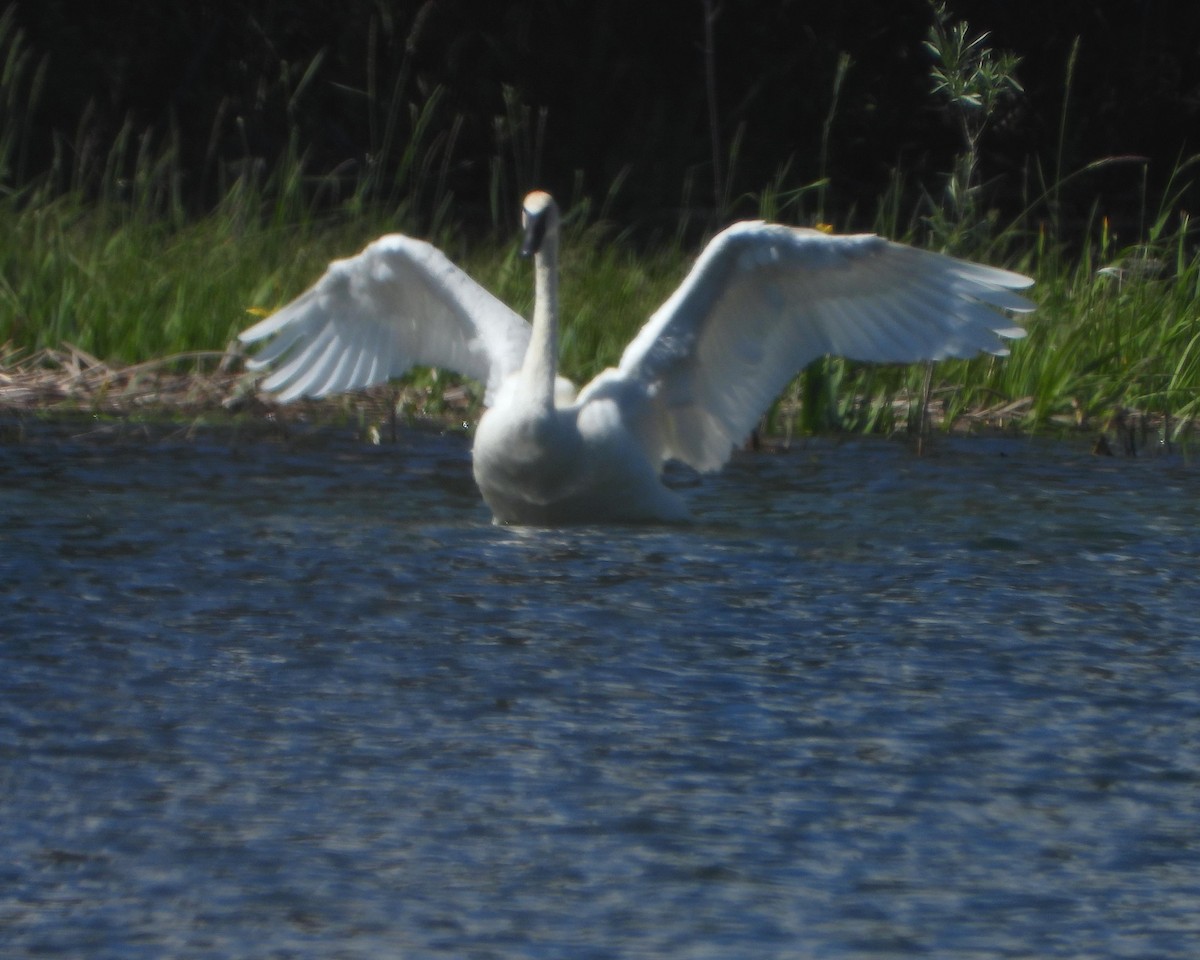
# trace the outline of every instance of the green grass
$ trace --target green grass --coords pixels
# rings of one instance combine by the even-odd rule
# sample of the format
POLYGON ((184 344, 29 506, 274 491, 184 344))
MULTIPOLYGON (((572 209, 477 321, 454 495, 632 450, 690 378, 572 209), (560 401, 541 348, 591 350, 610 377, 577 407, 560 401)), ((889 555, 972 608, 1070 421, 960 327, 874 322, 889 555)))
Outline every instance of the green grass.
POLYGON ((181 351, 221 348, 252 319, 247 309, 278 305, 319 274, 331 246, 338 246, 340 238, 302 226, 289 228, 262 226, 242 230, 216 217, 174 228, 141 219, 118 222, 100 212, 65 203, 34 216, 0 211, 0 227, 9 239, 0 258, 0 337, 29 348, 74 344, 102 359, 126 364, 181 351))

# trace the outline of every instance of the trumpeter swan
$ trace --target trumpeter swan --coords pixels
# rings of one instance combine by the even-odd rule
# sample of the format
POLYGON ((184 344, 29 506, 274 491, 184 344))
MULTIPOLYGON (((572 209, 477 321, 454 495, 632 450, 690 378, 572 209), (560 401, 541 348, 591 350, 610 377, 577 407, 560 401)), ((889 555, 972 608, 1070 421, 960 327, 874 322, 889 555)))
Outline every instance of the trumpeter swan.
POLYGON ((529 194, 523 204, 524 253, 534 255, 535 297, 532 325, 495 298, 430 244, 402 235, 385 235, 351 258, 334 262, 311 290, 239 336, 245 343, 276 337, 250 363, 252 370, 276 366, 261 386, 282 401, 361 388, 388 380, 419 364, 451 369, 483 383, 487 408, 478 425, 473 448, 473 475, 497 522, 523 524, 686 519, 683 498, 660 482, 661 467, 672 457, 704 472, 720 468, 792 376, 812 360, 829 353, 863 361, 904 362, 1007 353, 1003 340, 1025 333, 1003 312, 1029 312, 1033 304, 1012 291, 1030 286, 1030 278, 865 235, 837 235, 761 222, 738 222, 712 239, 682 283, 630 342, 616 368, 605 370, 577 394, 557 372, 559 211, 551 196, 541 191, 529 194))

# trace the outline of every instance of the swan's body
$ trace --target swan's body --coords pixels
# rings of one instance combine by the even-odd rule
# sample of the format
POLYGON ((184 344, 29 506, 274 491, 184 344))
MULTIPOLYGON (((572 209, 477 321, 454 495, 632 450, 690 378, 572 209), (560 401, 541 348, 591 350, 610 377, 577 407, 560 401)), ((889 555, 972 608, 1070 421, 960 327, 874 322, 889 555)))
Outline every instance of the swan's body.
POLYGON ((628 345, 617 368, 603 371, 577 395, 557 373, 557 288, 558 210, 549 195, 537 191, 525 200, 526 249, 535 256, 536 302, 531 326, 426 243, 396 234, 379 239, 354 258, 335 262, 316 285, 285 308, 240 335, 247 343, 278 335, 251 365, 257 369, 281 361, 263 385, 282 401, 365 387, 402 374, 416 364, 446 367, 483 382, 488 408, 479 423, 473 451, 475 479, 497 522, 528 524, 624 520, 682 520, 688 516, 683 500, 659 480, 664 461, 676 458, 703 472, 719 469, 793 375, 825 353, 866 361, 909 362, 1007 352, 1003 339, 1024 334, 1002 311, 1027 312, 1033 304, 1013 292, 1032 283, 1027 277, 890 242, 872 235, 837 236, 760 222, 738 223, 713 238, 681 285, 628 345))

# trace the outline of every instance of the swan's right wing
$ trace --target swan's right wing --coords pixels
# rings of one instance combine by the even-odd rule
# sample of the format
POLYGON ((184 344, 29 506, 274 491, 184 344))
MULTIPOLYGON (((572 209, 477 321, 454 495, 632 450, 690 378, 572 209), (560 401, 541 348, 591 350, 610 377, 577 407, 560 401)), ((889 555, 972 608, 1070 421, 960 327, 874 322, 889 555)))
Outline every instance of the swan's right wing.
POLYGON ((401 375, 416 365, 441 367, 473 378, 486 385, 485 402, 490 403, 504 378, 521 365, 530 334, 530 325, 428 243, 398 234, 381 237, 352 258, 335 261, 315 285, 276 313, 241 333, 239 339, 248 344, 275 337, 248 365, 252 369, 272 368, 262 387, 284 403, 302 396, 314 397, 371 386, 401 375))
POLYGON ((757 222, 736 224, 712 239, 682 284, 639 332, 623 354, 615 379, 640 388, 648 399, 641 430, 658 448, 647 454, 681 460, 701 470, 719 469, 789 380, 809 362, 827 353, 864 361, 905 363, 1007 351, 1003 338, 1020 338, 1025 332, 1004 311, 1027 312, 1034 305, 1014 292, 1033 283, 1022 275, 895 243, 873 235, 832 236, 816 231, 757 222))

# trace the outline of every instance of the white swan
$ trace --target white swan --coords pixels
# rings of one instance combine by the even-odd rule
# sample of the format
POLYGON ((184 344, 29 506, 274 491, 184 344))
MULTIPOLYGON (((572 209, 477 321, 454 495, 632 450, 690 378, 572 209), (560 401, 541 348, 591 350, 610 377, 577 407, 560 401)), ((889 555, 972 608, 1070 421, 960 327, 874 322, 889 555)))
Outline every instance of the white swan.
POLYGON ((549 194, 534 191, 524 201, 525 253, 535 255, 535 302, 532 327, 426 242, 399 235, 384 236, 355 257, 334 262, 318 283, 286 307, 240 334, 245 343, 276 337, 249 365, 255 370, 278 364, 262 386, 283 401, 364 387, 398 376, 417 364, 448 368, 483 382, 487 409, 479 423, 473 449, 474 477, 497 522, 524 524, 641 520, 676 521, 689 516, 683 499, 659 480, 664 461, 674 458, 705 472, 720 468, 792 376, 812 360, 829 353, 863 361, 906 362, 1007 352, 1002 339, 1025 334, 1003 311, 1027 312, 1033 304, 1012 291, 1031 285, 1028 277, 897 244, 873 235, 836 235, 760 222, 735 223, 711 240, 684 281, 627 346, 617 368, 603 371, 577 395, 557 371, 559 210, 549 194))

